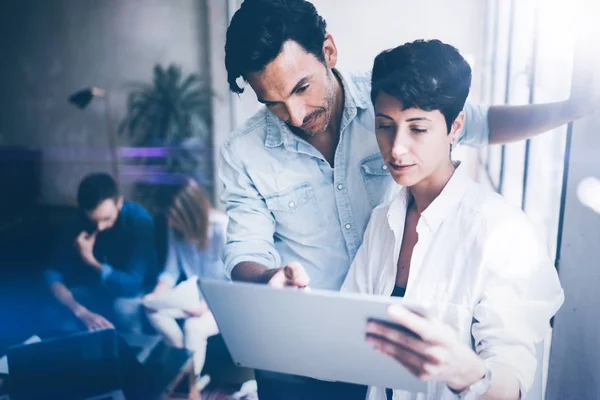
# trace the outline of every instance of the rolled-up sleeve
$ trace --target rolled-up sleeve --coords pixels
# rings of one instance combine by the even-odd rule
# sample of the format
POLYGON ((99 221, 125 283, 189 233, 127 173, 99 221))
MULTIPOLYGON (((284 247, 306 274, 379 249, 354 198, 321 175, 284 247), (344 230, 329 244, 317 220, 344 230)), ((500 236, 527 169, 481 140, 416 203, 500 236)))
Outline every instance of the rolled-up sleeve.
POLYGON ((55 269, 48 269, 43 272, 43 279, 45 284, 49 287, 56 283, 63 283, 64 278, 62 273, 61 273, 55 269))
POLYGON ((275 219, 267 207, 264 199, 257 190, 247 172, 235 152, 232 142, 228 142, 221 149, 221 157, 219 169, 219 176, 223 186, 221 199, 224 203, 229 221, 227 225, 227 240, 223 252, 223 259, 226 275, 231 279, 231 272, 236 265, 242 262, 255 262, 270 268, 278 267, 282 261, 274 245, 275 219))
POLYGON ((465 120, 463 129, 458 139, 457 143, 461 145, 466 145, 472 147, 480 148, 489 144, 489 134, 488 115, 489 107, 482 105, 475 105, 469 101, 467 101, 464 106, 465 120))
POLYGON ((546 249, 532 226, 524 221, 509 221, 489 238, 485 258, 489 273, 481 301, 475 306, 472 332, 477 352, 489 367, 499 363, 511 369, 519 381, 523 397, 529 391, 535 375, 537 364, 535 345, 542 341, 549 329, 550 318, 557 312, 564 300, 564 295, 555 269, 550 260, 546 249))

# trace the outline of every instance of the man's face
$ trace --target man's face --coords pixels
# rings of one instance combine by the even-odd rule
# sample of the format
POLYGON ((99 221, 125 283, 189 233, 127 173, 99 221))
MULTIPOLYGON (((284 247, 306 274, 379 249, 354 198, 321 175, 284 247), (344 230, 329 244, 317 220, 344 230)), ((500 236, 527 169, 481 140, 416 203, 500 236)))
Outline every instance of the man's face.
POLYGON ((450 146, 461 130, 464 116, 462 112, 456 119, 449 134, 444 116, 439 110, 427 111, 417 108, 411 108, 404 110, 401 102, 394 97, 382 92, 377 97, 375 104, 375 124, 377 141, 381 152, 395 182, 403 186, 410 187, 428 179, 441 167, 450 161, 450 146))
POLYGON ((336 49, 329 35, 324 44, 326 65, 305 50, 296 41, 289 41, 285 42, 279 55, 261 71, 247 74, 246 79, 255 92, 259 101, 264 104, 278 117, 283 120, 290 126, 299 130, 306 135, 314 136, 326 130, 332 117, 336 92, 336 79, 331 69, 335 66, 336 49))
POLYGON ((89 211, 85 211, 85 214, 90 221, 95 225, 98 232, 101 232, 112 227, 117 220, 123 203, 123 198, 120 196, 117 200, 113 199, 107 199, 103 201, 93 210, 89 211))

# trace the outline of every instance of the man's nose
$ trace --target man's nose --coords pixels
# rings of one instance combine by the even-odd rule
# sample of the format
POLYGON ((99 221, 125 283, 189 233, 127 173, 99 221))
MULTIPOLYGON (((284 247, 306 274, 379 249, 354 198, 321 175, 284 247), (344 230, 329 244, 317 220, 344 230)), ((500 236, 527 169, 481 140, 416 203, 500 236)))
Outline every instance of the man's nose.
POLYGON ((307 114, 304 105, 297 102, 292 101, 288 103, 287 107, 289 119, 288 119, 290 124, 297 127, 301 127, 304 123, 304 120, 307 114))

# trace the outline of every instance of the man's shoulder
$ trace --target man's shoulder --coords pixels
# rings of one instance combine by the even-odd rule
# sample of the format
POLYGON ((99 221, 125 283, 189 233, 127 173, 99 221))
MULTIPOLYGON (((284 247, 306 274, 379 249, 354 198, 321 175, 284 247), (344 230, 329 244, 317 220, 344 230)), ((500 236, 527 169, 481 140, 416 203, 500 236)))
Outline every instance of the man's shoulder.
POLYGON ((130 200, 125 200, 122 207, 121 212, 125 220, 130 221, 145 221, 152 222, 153 219, 149 212, 142 206, 130 200))
POLYGON ((338 71, 346 82, 346 85, 350 85, 352 86, 351 90, 355 91, 355 94, 359 96, 361 100, 363 100, 369 104, 370 104, 371 80, 371 71, 363 72, 354 72, 338 71))
POLYGON ((225 142, 224 146, 227 147, 236 146, 240 143, 248 144, 253 142, 258 143, 263 143, 265 139, 267 127, 271 122, 269 113, 270 113, 266 107, 261 107, 249 118, 240 126, 233 131, 225 142))
POLYGON ((370 87, 371 83, 371 75, 372 77, 371 71, 340 71, 342 75, 346 78, 351 79, 355 84, 366 85, 370 87))

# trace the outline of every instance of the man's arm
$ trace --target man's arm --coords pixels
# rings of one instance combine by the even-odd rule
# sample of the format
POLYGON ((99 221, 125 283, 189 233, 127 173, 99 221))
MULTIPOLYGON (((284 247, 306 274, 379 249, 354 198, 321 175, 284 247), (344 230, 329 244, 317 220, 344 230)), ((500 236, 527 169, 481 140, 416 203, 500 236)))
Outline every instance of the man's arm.
POLYGON ((554 129, 569 122, 580 118, 584 116, 579 109, 573 107, 572 102, 568 101, 552 103, 515 106, 491 106, 488 113, 489 135, 489 144, 504 144, 528 139, 537 135, 554 129))
POLYGON ((51 292, 58 301, 66 307, 76 316, 80 315, 87 310, 84 306, 77 302, 72 293, 63 283, 59 282, 54 282, 50 287, 51 292))
POLYGON ((589 54, 588 47, 580 49, 583 53, 577 56, 578 62, 575 66, 572 82, 571 93, 569 99, 559 102, 518 106, 490 106, 488 118, 489 128, 489 144, 501 144, 524 140, 551 130, 569 122, 579 119, 600 109, 600 86, 598 82, 599 76, 597 72, 598 61, 593 59, 594 56, 589 54))
POLYGON ((252 182, 230 142, 225 144, 221 149, 221 162, 219 166, 219 177, 224 186, 221 199, 226 206, 226 211, 229 218, 227 226, 227 240, 223 250, 223 260, 225 267, 225 273, 233 280, 239 280, 251 282, 265 282, 267 271, 280 266, 281 260, 279 255, 274 246, 275 221, 264 200, 252 182))
POLYGON ((129 250, 129 254, 121 270, 117 269, 108 264, 102 264, 100 272, 102 281, 105 287, 119 296, 134 296, 140 293, 143 287, 146 272, 156 263, 156 259, 154 247, 154 225, 152 219, 148 216, 132 221, 134 225, 125 239, 131 241, 129 250))
POLYGON ((292 262, 281 268, 281 258, 274 246, 275 221, 264 200, 241 164, 230 143, 226 143, 221 150, 221 163, 219 171, 219 175, 224 186, 222 200, 226 205, 228 218, 227 231, 227 241, 223 251, 223 257, 226 274, 233 280, 261 283, 265 283, 275 287, 293 286, 306 287, 309 282, 309 278, 302 266, 298 263, 292 262))
POLYGON ((92 312, 76 301, 71 291, 61 282, 55 282, 50 287, 51 292, 57 300, 71 311, 75 317, 79 319, 84 326, 89 330, 92 330, 108 328, 114 328, 113 324, 101 315, 92 312))

